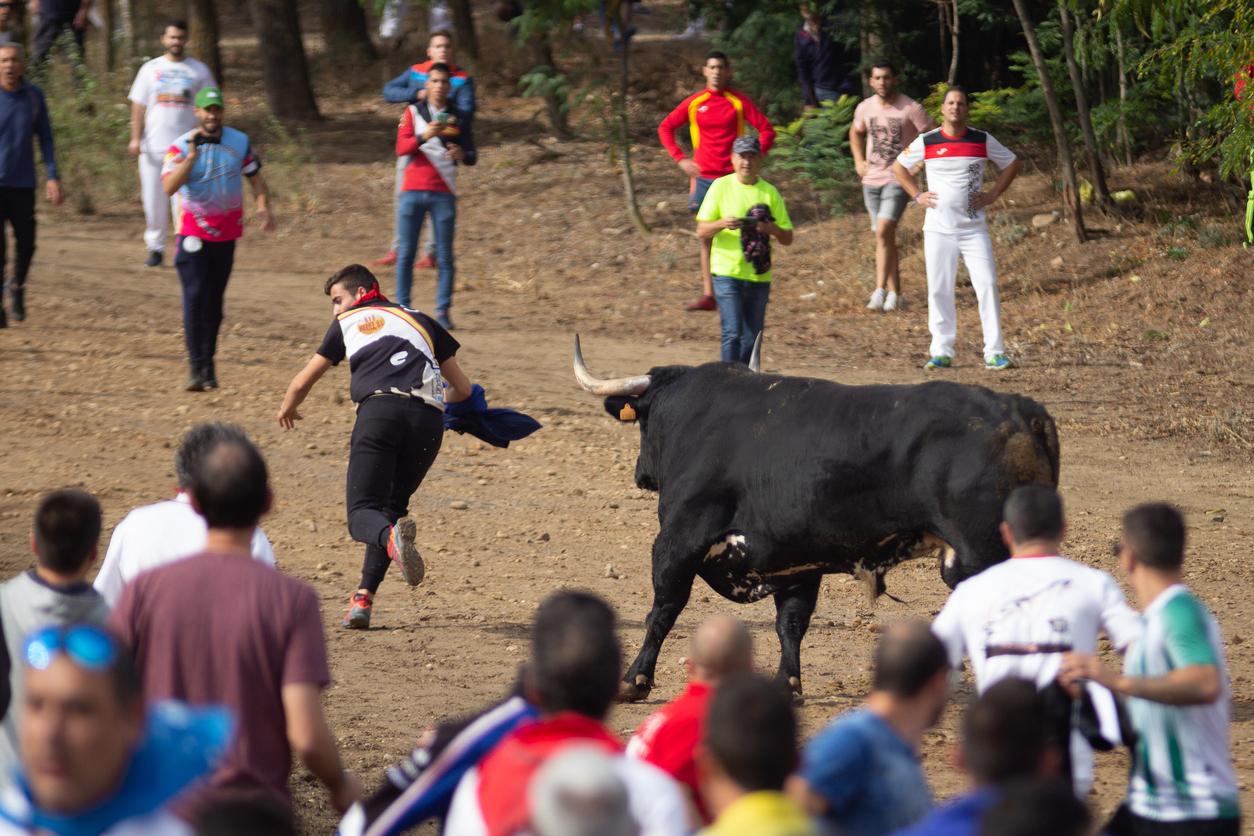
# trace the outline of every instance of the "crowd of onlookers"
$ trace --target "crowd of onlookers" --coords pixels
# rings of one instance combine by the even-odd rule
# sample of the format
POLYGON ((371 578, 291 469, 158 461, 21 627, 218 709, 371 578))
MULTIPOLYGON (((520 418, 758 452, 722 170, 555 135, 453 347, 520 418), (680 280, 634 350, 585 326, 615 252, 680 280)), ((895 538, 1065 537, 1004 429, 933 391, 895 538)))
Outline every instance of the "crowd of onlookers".
POLYGON ((311 586, 281 572, 258 524, 272 502, 265 460, 241 429, 206 423, 189 430, 175 456, 180 489, 176 498, 134 510, 114 530, 105 564, 90 585, 102 527, 100 504, 81 489, 52 491, 37 506, 31 540, 37 564, 0 587, 5 662, 0 766, 9 780, 0 795, 0 833, 281 833, 293 830, 289 779, 293 752, 323 785, 345 835, 398 833, 435 817, 450 834, 855 834, 1083 834, 1093 821, 1083 800, 1092 782, 1092 748, 1131 747, 1132 766, 1127 798, 1107 827, 1112 834, 1237 834, 1241 822, 1227 736, 1230 697, 1221 641, 1213 617, 1181 582, 1186 529, 1178 511, 1156 503, 1127 512, 1116 551, 1142 612, 1129 608, 1112 576, 1059 556, 1065 523, 1057 492, 1043 485, 1017 488, 1007 500, 1002 531, 1012 557, 959 585, 935 621, 888 624, 875 646, 870 690, 860 706, 835 718, 803 746, 788 689, 754 672, 753 640, 743 622, 715 616, 694 630, 686 657, 687 687, 623 742, 606 725, 623 673, 615 612, 587 591, 556 591, 539 606, 532 629, 531 652, 510 694, 482 711, 429 728, 408 758, 387 771, 370 795, 344 766, 321 705, 330 677, 318 598, 311 586), (965 776, 965 791, 937 805, 922 769, 923 739, 954 701, 953 690, 964 655, 970 658, 977 691, 964 705, 952 765, 965 776), (1123 675, 1111 671, 1095 655, 1099 632, 1127 657, 1123 675))

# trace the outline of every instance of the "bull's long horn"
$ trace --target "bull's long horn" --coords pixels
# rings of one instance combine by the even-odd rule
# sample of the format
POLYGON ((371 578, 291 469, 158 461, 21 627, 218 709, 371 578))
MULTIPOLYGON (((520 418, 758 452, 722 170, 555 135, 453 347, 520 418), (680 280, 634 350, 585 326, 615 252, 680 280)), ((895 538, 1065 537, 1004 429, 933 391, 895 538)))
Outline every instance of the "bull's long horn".
POLYGON ((598 396, 629 395, 639 395, 647 390, 651 381, 649 375, 604 380, 594 377, 587 369, 582 354, 579 336, 576 334, 573 361, 575 377, 583 389, 598 396))
POLYGON ((747 367, 753 372, 757 373, 761 371, 761 349, 763 332, 759 331, 755 339, 750 359, 747 367))

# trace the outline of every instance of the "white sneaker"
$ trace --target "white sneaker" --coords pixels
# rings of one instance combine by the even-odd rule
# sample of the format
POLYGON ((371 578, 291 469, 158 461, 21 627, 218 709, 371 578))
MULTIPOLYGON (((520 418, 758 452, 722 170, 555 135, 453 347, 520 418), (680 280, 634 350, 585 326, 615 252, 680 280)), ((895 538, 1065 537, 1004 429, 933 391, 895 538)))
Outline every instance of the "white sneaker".
POLYGON ((883 288, 876 288, 871 295, 867 305, 867 310, 883 310, 885 301, 885 292, 883 288))
POLYGON ((888 292, 884 300, 882 311, 889 312, 904 309, 904 300, 900 298, 898 294, 893 292, 888 292))

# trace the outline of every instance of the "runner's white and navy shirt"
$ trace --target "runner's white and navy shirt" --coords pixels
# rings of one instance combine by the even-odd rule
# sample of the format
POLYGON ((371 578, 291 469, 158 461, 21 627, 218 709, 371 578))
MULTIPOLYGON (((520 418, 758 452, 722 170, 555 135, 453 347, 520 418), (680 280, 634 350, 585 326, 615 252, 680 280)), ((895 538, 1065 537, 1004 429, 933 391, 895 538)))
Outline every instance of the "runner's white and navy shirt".
POLYGON ((924 161, 928 190, 938 194, 937 207, 927 209, 923 228, 925 232, 953 233, 986 228, 986 217, 984 209, 973 209, 971 203, 974 196, 982 192, 986 163, 990 160, 1002 170, 1015 161, 1016 156, 990 134, 968 127, 960 137, 950 137, 940 128, 918 135, 896 160, 909 170, 924 161))
POLYGON ((1213 665, 1219 669, 1223 685, 1221 697, 1207 705, 1173 706, 1132 697, 1127 700, 1128 713, 1138 735, 1128 794, 1128 806, 1139 817, 1166 822, 1203 819, 1233 819, 1239 816, 1238 793, 1229 751, 1230 687, 1222 650, 1222 640, 1215 619, 1184 585, 1175 585, 1162 592, 1144 611, 1144 633, 1130 648, 1125 659, 1125 674, 1136 677, 1160 677, 1180 668, 1195 665, 1213 665))
POLYGON ((354 307, 339 314, 329 328, 317 353, 336 365, 347 357, 350 365, 350 397, 357 404, 376 394, 393 394, 417 398, 443 411, 444 399, 444 384, 439 365, 455 355, 460 345, 446 330, 428 316, 372 294, 365 297, 354 307))

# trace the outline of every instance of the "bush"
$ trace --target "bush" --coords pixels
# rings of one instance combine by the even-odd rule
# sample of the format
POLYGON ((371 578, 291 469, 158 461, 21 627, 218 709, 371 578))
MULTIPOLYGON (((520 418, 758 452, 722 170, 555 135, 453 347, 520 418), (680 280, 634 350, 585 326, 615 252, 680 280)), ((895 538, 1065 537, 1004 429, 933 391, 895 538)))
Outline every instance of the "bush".
POLYGON ((771 169, 792 172, 809 185, 834 214, 842 213, 847 203, 860 189, 849 147, 848 135, 857 101, 853 96, 844 95, 836 102, 824 102, 817 108, 806 112, 790 125, 778 127, 776 143, 768 159, 771 169))

